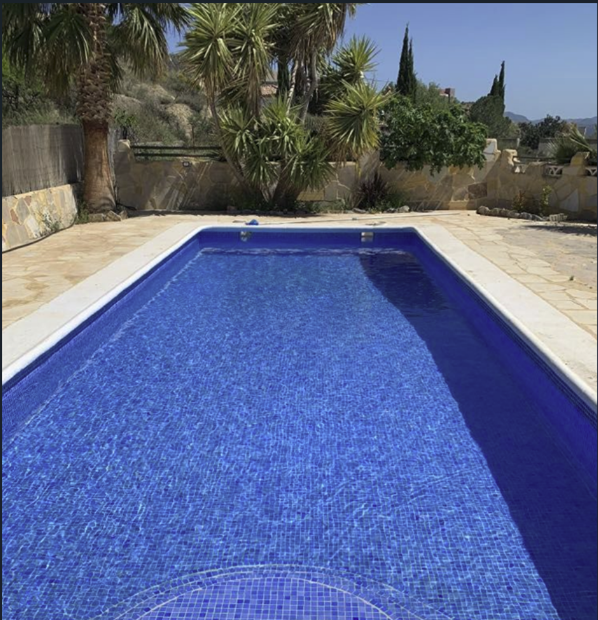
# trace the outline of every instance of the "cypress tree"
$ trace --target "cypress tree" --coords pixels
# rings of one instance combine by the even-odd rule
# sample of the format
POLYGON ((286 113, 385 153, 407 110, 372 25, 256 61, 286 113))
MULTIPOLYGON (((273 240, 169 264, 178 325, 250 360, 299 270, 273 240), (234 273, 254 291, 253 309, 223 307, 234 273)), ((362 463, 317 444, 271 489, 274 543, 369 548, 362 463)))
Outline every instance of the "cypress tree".
POLYGON ((400 95, 410 96, 411 91, 410 80, 410 49, 409 30, 409 26, 407 26, 404 37, 402 50, 398 77, 397 81, 396 90, 400 95))
POLYGON ((499 92, 499 80, 497 75, 495 75, 490 93, 489 92, 490 96, 498 96, 499 92))
POLYGON ((500 75, 498 79, 498 95, 504 103, 506 94, 505 72, 506 74, 505 67, 505 61, 502 61, 500 75))
POLYGON ((417 90, 417 80, 414 65, 414 60, 413 41, 411 38, 409 45, 409 96, 413 99, 415 99, 417 90))

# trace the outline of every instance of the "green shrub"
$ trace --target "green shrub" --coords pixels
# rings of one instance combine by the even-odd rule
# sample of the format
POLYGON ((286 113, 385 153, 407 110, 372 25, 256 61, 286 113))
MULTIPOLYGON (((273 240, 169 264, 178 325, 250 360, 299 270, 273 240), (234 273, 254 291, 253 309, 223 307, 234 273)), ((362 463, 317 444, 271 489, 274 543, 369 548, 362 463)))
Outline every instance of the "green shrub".
POLYGON ((380 206, 383 202, 387 200, 391 192, 388 184, 383 178, 380 172, 376 171, 373 175, 361 181, 354 193, 353 198, 354 206, 359 209, 370 211, 380 206))
POLYGON ((485 162, 484 153, 486 145, 486 129, 482 124, 470 122, 460 106, 452 106, 445 110, 436 110, 429 105, 415 106, 408 98, 396 96, 384 107, 382 114, 383 129, 381 143, 381 160, 390 170, 400 163, 404 163, 408 170, 416 171, 430 165, 433 174, 448 166, 453 166, 466 168, 474 166, 483 167, 485 162))

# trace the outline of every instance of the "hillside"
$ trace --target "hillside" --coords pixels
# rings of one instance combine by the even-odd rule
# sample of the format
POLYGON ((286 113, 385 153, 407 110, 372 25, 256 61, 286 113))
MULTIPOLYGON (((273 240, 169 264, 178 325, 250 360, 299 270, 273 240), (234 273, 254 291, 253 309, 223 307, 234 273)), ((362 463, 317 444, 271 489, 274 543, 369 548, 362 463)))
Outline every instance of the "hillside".
MULTIPOLYGON (((162 77, 156 82, 141 80, 130 72, 126 72, 114 98, 114 112, 115 124, 129 139, 139 143, 152 143, 196 145, 213 143, 212 127, 203 95, 188 81, 178 65, 176 57, 172 57, 169 66, 162 77)), ((41 80, 35 77, 27 79, 11 68, 3 57, 2 127, 20 125, 63 124, 77 123, 75 95, 57 100, 44 91, 41 80)))

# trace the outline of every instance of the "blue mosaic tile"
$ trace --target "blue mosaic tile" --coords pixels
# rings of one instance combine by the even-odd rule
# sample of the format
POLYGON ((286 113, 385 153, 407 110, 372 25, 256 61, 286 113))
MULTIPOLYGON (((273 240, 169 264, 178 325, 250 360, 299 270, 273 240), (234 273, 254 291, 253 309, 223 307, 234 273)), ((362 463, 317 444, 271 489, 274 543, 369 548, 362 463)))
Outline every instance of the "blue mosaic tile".
POLYGON ((255 587, 272 601, 287 588, 305 583, 296 570, 257 572, 247 566, 312 566, 315 598, 320 583, 337 589, 336 602, 350 611, 356 595, 364 601, 363 613, 379 611, 394 619, 459 620, 590 620, 597 613, 596 575, 595 418, 534 352, 412 235, 375 235, 371 250, 361 250, 360 235, 255 235, 240 249, 239 233, 213 232, 194 241, 26 375, 3 392, 3 613, 9 620, 116 619, 115 613, 137 613, 122 620, 137 620, 171 597, 173 618, 199 610, 213 620, 234 608, 209 608, 255 587))
POLYGON ((331 573, 298 567, 247 567, 233 571, 214 571, 178 580, 155 591, 143 593, 104 616, 102 620, 164 620, 174 618, 185 620, 196 620, 207 618, 214 620, 417 620, 424 617, 428 620, 448 620, 445 615, 435 611, 420 602, 406 602, 404 595, 388 587, 361 578, 358 583, 331 573))

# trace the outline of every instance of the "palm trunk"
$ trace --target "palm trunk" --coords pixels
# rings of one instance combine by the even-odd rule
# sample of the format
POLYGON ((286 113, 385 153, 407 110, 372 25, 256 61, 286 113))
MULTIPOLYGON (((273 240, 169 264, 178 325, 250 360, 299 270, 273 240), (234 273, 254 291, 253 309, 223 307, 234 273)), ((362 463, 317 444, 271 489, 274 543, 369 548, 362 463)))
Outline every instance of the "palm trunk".
POLYGON ((309 108, 310 103, 319 85, 318 58, 317 53, 313 52, 310 64, 310 84, 304 99, 303 106, 300 118, 302 123, 305 123, 309 108))
POLYGON ((77 111, 83 127, 85 140, 84 195, 87 209, 91 213, 102 213, 115 209, 116 200, 108 154, 108 135, 112 114, 111 70, 107 54, 107 30, 106 5, 99 3, 78 3, 78 10, 88 24, 92 39, 92 53, 89 62, 81 70, 78 81, 78 102, 77 111))
POLYGON ((108 141, 109 127, 105 124, 83 121, 83 129, 85 142, 84 187, 84 199, 88 210, 92 213, 103 213, 113 210, 116 204, 116 200, 108 149, 108 141))

